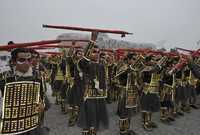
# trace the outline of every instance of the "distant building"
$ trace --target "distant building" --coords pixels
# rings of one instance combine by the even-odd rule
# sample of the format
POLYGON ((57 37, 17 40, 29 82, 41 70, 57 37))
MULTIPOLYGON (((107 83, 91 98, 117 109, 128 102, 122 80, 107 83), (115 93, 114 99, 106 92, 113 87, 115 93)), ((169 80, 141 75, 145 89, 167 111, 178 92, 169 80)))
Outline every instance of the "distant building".
POLYGON ((0 73, 7 71, 9 71, 10 70, 9 61, 11 57, 10 52, 5 51, 1 51, 0 56, 0 73))
MULTIPOLYGON (((155 49, 156 47, 156 45, 152 43, 139 43, 127 41, 114 39, 110 38, 107 34, 101 33, 98 36, 97 41, 97 45, 101 48, 124 48, 122 47, 127 48, 150 48, 155 49)), ((58 39, 61 40, 67 40, 72 39, 76 40, 81 39, 89 40, 90 39, 90 35, 89 34, 73 33, 64 33, 60 35, 56 38, 58 39)), ((83 43, 81 44, 85 44, 87 43, 83 43)))

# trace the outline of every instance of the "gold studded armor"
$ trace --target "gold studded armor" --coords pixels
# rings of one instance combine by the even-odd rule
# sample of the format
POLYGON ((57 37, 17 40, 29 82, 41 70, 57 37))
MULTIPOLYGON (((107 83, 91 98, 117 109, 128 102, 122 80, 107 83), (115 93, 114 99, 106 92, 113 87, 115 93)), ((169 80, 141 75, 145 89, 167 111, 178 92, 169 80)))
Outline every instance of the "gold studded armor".
POLYGON ((136 78, 138 77, 136 72, 130 72, 132 73, 128 73, 127 83, 126 88, 126 108, 130 108, 137 107, 138 94, 138 90, 136 82, 136 78))
POLYGON ((137 107, 138 97, 138 90, 137 83, 139 79, 139 71, 141 71, 144 67, 143 60, 145 59, 140 55, 139 55, 136 57, 136 61, 131 65, 130 66, 130 70, 131 68, 130 73, 129 71, 127 76, 126 93, 126 108, 130 108, 137 107))
POLYGON ((64 75, 62 71, 59 66, 59 64, 57 64, 57 73, 55 77, 55 80, 64 80, 64 75))
MULTIPOLYGON (((94 90, 94 89, 91 84, 87 84, 86 87, 86 89, 84 93, 84 100, 90 99, 94 99, 107 98, 107 90, 99 89, 94 90)), ((97 83, 96 85, 98 85, 98 84, 98 80, 96 79, 95 78, 94 82, 97 83)))
POLYGON ((39 98, 40 90, 40 84, 39 82, 27 81, 19 81, 21 82, 17 82, 7 83, 5 86, 3 102, 2 114, 1 125, 0 134, 5 135, 3 134, 10 135, 17 134, 21 133, 26 132, 35 128, 39 125, 40 121, 39 117, 39 113, 37 109, 37 106, 39 102, 40 96, 39 98))
POLYGON ((150 84, 147 84, 145 83, 146 86, 144 86, 148 88, 146 89, 147 91, 145 92, 155 93, 159 93, 159 82, 161 78, 161 75, 157 73, 152 73, 151 78, 150 84))
POLYGON ((190 74, 188 79, 188 83, 193 86, 196 87, 198 79, 195 78, 191 71, 190 70, 190 74))
POLYGON ((171 96, 167 98, 170 98, 173 102, 175 98, 175 89, 176 89, 175 85, 176 87, 175 82, 175 75, 173 75, 173 80, 172 85, 165 83, 164 84, 161 90, 160 95, 160 100, 163 101, 165 100, 163 99, 167 96, 171 96))

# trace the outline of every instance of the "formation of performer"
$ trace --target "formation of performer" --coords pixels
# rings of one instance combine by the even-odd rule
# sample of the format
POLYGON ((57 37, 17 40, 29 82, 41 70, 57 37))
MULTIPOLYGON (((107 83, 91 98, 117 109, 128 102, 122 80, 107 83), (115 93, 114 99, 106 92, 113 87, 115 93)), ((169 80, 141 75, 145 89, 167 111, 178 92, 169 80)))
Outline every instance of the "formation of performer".
MULTIPOLYGON (((11 49, 11 57, 10 66, 12 70, 0 74, 0 88, 3 99, 3 106, 0 117, 0 134, 38 135, 42 133, 48 134, 49 129, 43 126, 43 122, 45 117, 45 111, 51 106, 47 96, 47 87, 46 83, 50 83, 52 90, 52 96, 55 97, 55 104, 60 106, 62 112, 67 115, 68 121, 68 126, 77 126, 81 128, 83 135, 96 135, 98 130, 109 129, 109 118, 107 110, 107 104, 117 103, 117 111, 119 130, 120 135, 133 135, 138 134, 131 127, 135 121, 133 113, 141 113, 141 124, 146 131, 151 131, 159 126, 151 119, 154 112, 160 112, 160 121, 168 125, 173 123, 177 117, 184 116, 185 113, 190 113, 194 109, 198 109, 199 107, 196 102, 200 91, 200 55, 198 51, 194 51, 189 55, 184 55, 178 52, 169 52, 150 49, 128 48, 106 49, 99 48, 96 44, 95 40, 89 40, 86 47, 66 46, 48 46, 62 48, 62 51, 44 56, 47 58, 42 58, 40 53, 33 48, 25 44, 21 47, 17 47, 12 44, 7 48, 11 49)), ((61 43, 57 40, 45 41, 45 43, 61 43)), ((124 33, 120 31, 105 31, 112 33, 124 33)), ((41 41, 33 44, 43 44, 41 41)), ((6 49, 6 47, 0 47, 0 49, 6 49)), ((94 37, 98 33, 93 33, 94 37)))

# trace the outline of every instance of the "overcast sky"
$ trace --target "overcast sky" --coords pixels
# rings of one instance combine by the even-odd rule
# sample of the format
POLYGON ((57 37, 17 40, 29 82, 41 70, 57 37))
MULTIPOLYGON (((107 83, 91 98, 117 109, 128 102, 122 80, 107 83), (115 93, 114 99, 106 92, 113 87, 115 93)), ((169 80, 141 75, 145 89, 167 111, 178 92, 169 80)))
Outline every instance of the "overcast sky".
MULTIPOLYGON (((198 47, 196 42, 200 40, 200 0, 0 0, 0 44, 6 44, 9 40, 13 40, 15 42, 24 42, 46 40, 51 39, 55 39, 59 34, 72 31, 46 29, 42 28, 42 24, 63 25, 77 26, 97 28, 120 29, 135 33, 133 35, 128 36, 122 40, 126 40, 136 42, 146 42, 158 44, 161 46, 164 45, 167 49, 176 46, 192 49, 196 49, 198 47)), ((111 37, 120 39, 120 36, 113 36, 109 34, 111 37)))

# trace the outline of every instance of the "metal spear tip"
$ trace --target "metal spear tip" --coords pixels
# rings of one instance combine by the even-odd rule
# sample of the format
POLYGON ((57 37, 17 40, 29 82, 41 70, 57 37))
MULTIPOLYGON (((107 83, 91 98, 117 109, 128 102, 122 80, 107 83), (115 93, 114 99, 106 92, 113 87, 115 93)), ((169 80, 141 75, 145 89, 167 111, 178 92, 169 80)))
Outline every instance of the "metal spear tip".
POLYGON ((122 38, 126 36, 127 35, 123 34, 121 36, 122 38))
POLYGON ((129 34, 129 35, 133 35, 133 33, 126 32, 126 33, 121 34, 121 36, 122 38, 129 34))
POLYGON ((96 44, 96 41, 92 40, 89 40, 89 43, 96 44))
POLYGON ((129 33, 127 34, 133 35, 133 33, 129 33))
POLYGON ((47 27, 47 25, 43 24, 42 26, 43 28, 47 27))

